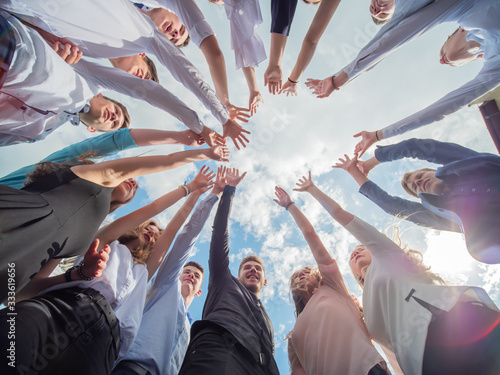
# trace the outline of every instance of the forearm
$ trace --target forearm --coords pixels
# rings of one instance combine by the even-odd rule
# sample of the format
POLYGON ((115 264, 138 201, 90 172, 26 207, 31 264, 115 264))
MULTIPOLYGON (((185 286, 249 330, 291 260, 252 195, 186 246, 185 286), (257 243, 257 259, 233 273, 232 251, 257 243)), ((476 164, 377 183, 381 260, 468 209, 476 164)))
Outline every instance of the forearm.
POLYGON ((281 34, 273 33, 271 35, 271 44, 269 60, 269 66, 281 66, 282 59, 287 40, 287 36, 281 34))
POLYGON ((79 177, 103 186, 115 187, 123 181, 127 179, 177 168, 188 163, 209 159, 209 155, 210 149, 195 149, 175 153, 167 155, 141 157, 125 158, 104 162, 92 165, 78 166, 72 167, 72 171, 79 177))
POLYGON ((354 178, 354 180, 357 182, 360 187, 365 183, 369 181, 368 177, 364 174, 357 168, 352 168, 352 169, 347 172, 354 178))
POLYGON ((256 77, 255 70, 253 67, 243 67, 242 69, 248 86, 249 90, 250 93, 259 91, 256 77))
POLYGON ((308 191, 327 211, 336 221, 343 226, 347 225, 353 220, 354 216, 350 213, 344 210, 340 205, 327 195, 323 192, 316 186, 312 186, 308 191))
POLYGON ((150 280, 156 272, 172 243, 177 233, 191 212, 194 206, 201 195, 199 191, 195 191, 189 195, 189 196, 181 207, 170 221, 161 235, 156 242, 146 263, 148 271, 148 280, 150 280))
POLYGON ((153 145, 168 144, 183 144, 181 140, 182 132, 177 131, 173 131, 150 129, 131 129, 130 133, 136 144, 140 147, 153 145))
POLYGON ((215 88, 216 93, 222 102, 227 105, 229 102, 229 97, 225 61, 224 56, 220 48, 215 35, 211 35, 203 40, 200 46, 200 48, 204 55, 209 66, 210 72, 215 88))
POLYGON ((331 258, 313 227, 307 218, 298 207, 294 204, 289 206, 288 210, 294 219, 305 238, 317 263, 320 264, 324 264, 328 265, 332 262, 331 258))

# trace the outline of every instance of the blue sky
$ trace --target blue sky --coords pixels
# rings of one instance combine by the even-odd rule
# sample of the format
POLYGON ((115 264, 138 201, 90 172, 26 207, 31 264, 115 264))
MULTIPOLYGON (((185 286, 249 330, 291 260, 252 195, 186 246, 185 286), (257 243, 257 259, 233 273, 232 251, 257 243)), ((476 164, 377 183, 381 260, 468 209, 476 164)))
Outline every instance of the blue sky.
MULTIPOLYGON (((306 78, 323 78, 335 73, 348 63, 377 30, 369 18, 368 0, 354 2, 342 2, 320 42, 313 60, 300 81, 298 97, 271 96, 262 83, 267 60, 256 69, 259 85, 265 101, 246 127, 251 133, 249 147, 239 152, 231 145, 231 160, 228 165, 248 172, 235 197, 230 224, 231 268, 235 275, 242 256, 253 253, 262 257, 266 264, 268 285, 264 290, 262 298, 274 324, 277 362, 282 373, 288 373, 285 336, 293 326, 294 318, 287 282, 293 270, 315 262, 306 244, 289 214, 272 202, 274 186, 278 184, 291 193, 296 181, 310 169, 315 182, 348 210, 382 230, 396 224, 401 228, 403 241, 424 254, 424 260, 453 284, 466 284, 484 287, 496 303, 500 305, 500 267, 480 264, 467 254, 461 234, 438 232, 393 219, 357 192, 357 185, 346 172, 330 168, 343 153, 352 154, 356 140, 351 136, 362 130, 379 129, 419 110, 473 77, 482 66, 480 61, 455 69, 438 63, 439 50, 446 37, 457 28, 456 24, 441 25, 393 54, 368 73, 364 74, 326 99, 316 99, 304 85, 306 78)), ((388 144, 415 137, 455 142, 479 151, 497 153, 476 106, 461 110, 439 122, 381 143, 388 144)), ((332 255, 337 258, 350 289, 357 297, 362 295, 360 290, 347 268, 347 255, 356 243, 312 198, 301 193, 293 193, 292 198, 309 218, 332 255)), ((85 129, 66 125, 45 140, 34 144, 9 146, 0 149, 0 175, 38 161, 52 152, 91 135, 85 129)), ((248 92, 242 72, 234 70, 234 55, 230 48, 229 25, 223 7, 199 0, 198 4, 215 30, 226 60, 231 102, 239 106, 248 106, 248 92)), ((113 219, 149 202, 194 176, 202 164, 198 163, 171 171, 140 178, 141 191, 129 206, 114 212, 113 219)), ((143 128, 184 129, 175 119, 148 104, 112 93, 109 95, 127 104, 132 118, 132 127, 143 128)), ((288 77, 293 67, 305 34, 318 7, 299 3, 282 64, 284 78, 288 77)), ((425 163, 406 160, 378 167, 369 175, 373 180, 393 194, 405 197, 399 182, 404 172, 422 167, 425 163)), ((175 81, 166 69, 158 65, 160 81, 196 111, 208 126, 221 131, 220 126, 194 96, 175 81)), ((208 269, 207 257, 214 209, 197 245, 195 259, 208 269)), ((207 64, 200 51, 192 44, 183 51, 211 83, 207 64)), ((258 30, 269 52, 270 1, 261 1, 264 22, 258 30)), ((195 319, 200 319, 205 294, 193 302, 190 311, 195 319)), ((148 150, 150 154, 171 153, 183 148, 179 146, 156 146, 148 150)), ((176 213, 177 204, 158 217, 163 225, 176 213)), ((120 156, 135 156, 146 150, 136 149, 125 152, 120 156)), ((210 161, 209 165, 215 170, 217 164, 210 161)))

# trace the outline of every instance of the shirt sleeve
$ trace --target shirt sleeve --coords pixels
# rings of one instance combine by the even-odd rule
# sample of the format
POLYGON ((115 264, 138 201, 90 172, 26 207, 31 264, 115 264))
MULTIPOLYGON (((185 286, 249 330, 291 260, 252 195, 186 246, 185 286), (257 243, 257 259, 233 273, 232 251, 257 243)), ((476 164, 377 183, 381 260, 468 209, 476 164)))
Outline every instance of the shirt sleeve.
POLYGON ((442 142, 431 139, 419 139, 413 138, 393 145, 383 146, 377 146, 375 153, 376 159, 380 162, 387 162, 407 158, 412 158, 426 161, 437 164, 445 164, 473 157, 480 155, 480 153, 454 143, 442 142))
POLYGON ((297 356, 290 338, 288 340, 288 356, 290 367, 290 371, 292 375, 307 375, 300 362, 297 356))
POLYGON ((99 64, 91 62, 82 59, 79 63, 75 64, 74 68, 89 81, 91 81, 97 86, 101 88, 115 91, 133 98, 140 99, 147 102, 152 105, 165 111, 173 116, 183 123, 189 128, 198 134, 202 131, 204 125, 199 119, 197 114, 173 94, 156 82, 139 78, 133 75, 116 68, 103 66, 99 64))
POLYGON ((236 188, 228 185, 226 185, 218 207, 214 222, 211 242, 210 247, 209 265, 210 277, 209 283, 211 283, 217 278, 229 275, 229 242, 228 225, 229 215, 231 210, 232 200, 235 194, 236 188))
POLYGON ((420 203, 415 202, 390 195, 376 184, 372 181, 367 181, 360 187, 359 192, 368 198, 388 214, 404 219, 418 225, 439 230, 444 230, 456 232, 462 232, 455 223, 433 213, 427 209, 420 203))
POLYGON ((494 59, 486 61, 482 69, 474 79, 466 83, 457 89, 449 93, 431 105, 422 110, 395 123, 382 129, 384 139, 396 136, 443 119, 446 116, 455 112, 496 87, 500 84, 500 56, 496 56, 494 59))
POLYGON ((155 29, 153 40, 148 46, 148 51, 155 55, 164 66, 168 68, 174 78, 181 83, 194 94, 222 125, 228 121, 228 113, 225 107, 221 102, 216 94, 210 87, 202 75, 186 57, 179 48, 169 41, 162 33, 155 29))
POLYGON ((172 282, 177 280, 182 271, 183 267, 187 260, 191 255, 192 251, 197 240, 215 203, 219 199, 215 194, 210 194, 197 206, 190 219, 185 225, 177 237, 168 255, 161 265, 157 273, 153 282, 153 288, 159 288, 172 282))
POLYGON ((387 24, 375 37, 375 42, 371 42, 359 52, 355 60, 348 65, 343 70, 351 80, 366 71, 370 70, 395 50, 411 41, 434 27, 434 26, 446 21, 450 11, 454 9, 455 5, 455 1, 435 1, 402 20, 397 25, 387 24))
MULTIPOLYGON (((73 144, 51 154, 41 161, 59 163, 68 161, 73 163, 77 161, 78 157, 86 153, 94 151, 98 157, 103 157, 113 155, 120 151, 136 147, 138 147, 130 134, 130 129, 120 129, 113 132, 107 133, 73 144)), ((17 170, 0 179, 0 184, 7 185, 18 189, 22 188, 26 179, 26 175, 32 172, 36 168, 37 164, 33 164, 17 170)))
POLYGON ((369 224, 355 216, 351 222, 344 227, 362 244, 373 254, 394 253, 403 253, 403 250, 385 235, 369 224))
POLYGON ((297 5, 297 0, 271 0, 271 15, 272 19, 271 24, 271 33, 275 33, 284 35, 288 36, 290 31, 291 25, 293 20, 297 5))

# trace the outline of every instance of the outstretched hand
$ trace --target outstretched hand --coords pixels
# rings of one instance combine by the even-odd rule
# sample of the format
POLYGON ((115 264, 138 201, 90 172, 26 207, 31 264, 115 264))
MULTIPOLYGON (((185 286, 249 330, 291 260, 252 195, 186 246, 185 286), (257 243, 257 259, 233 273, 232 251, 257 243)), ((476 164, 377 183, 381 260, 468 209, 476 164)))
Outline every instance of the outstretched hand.
POLYGON ((308 88, 312 90, 313 90, 313 94, 317 96, 317 98, 325 98, 329 96, 335 89, 334 87, 330 85, 329 81, 332 77, 328 77, 322 80, 308 78, 305 84, 308 88))
POLYGON ((216 146, 211 148, 210 148, 208 152, 208 157, 213 160, 218 161, 224 162, 228 162, 230 153, 227 147, 223 146, 216 146))
POLYGON ((109 245, 105 245, 104 248, 97 252, 99 245, 100 240, 96 237, 87 251, 84 256, 83 265, 81 271, 85 277, 100 277, 104 269, 106 268, 109 257, 110 249, 109 245))
POLYGON ((376 136, 376 132, 372 132, 362 131, 362 132, 355 134, 354 137, 360 137, 362 138, 360 142, 355 146, 354 152, 357 156, 358 158, 362 156, 369 147, 378 141, 376 136))
POLYGON ((351 160, 347 154, 343 154, 345 159, 339 158, 339 162, 338 162, 333 166, 331 167, 336 168, 338 168, 343 169, 350 173, 355 170, 359 170, 358 165, 358 160, 356 156, 356 154, 351 160))
POLYGON ((256 113, 258 106, 259 108, 260 103, 263 103, 264 101, 260 92, 256 91, 251 93, 249 99, 249 105, 250 115, 252 116, 256 113))
POLYGON ((316 185, 312 182, 311 173, 311 171, 309 171, 308 177, 302 176, 296 184, 299 187, 292 190, 302 192, 307 192, 316 185))
POLYGON ((200 170, 193 180, 189 184, 188 182, 189 187, 192 192, 199 189, 201 190, 203 189, 205 190, 200 192, 203 193, 213 186, 213 178, 215 177, 215 173, 211 171, 209 167, 205 165, 200 170))
POLYGON ((250 109, 239 107, 237 107, 229 103, 226 106, 227 109, 229 114, 229 118, 234 121, 238 120, 247 123, 250 116, 252 116, 247 112, 250 112, 250 109))
POLYGON ((296 96, 297 94, 297 84, 295 83, 293 83, 288 80, 287 80, 279 92, 279 94, 286 94, 286 96, 293 95, 291 96, 296 96))
POLYGON ((224 137, 219 134, 210 128, 206 126, 204 126, 200 134, 199 134, 209 147, 220 146, 226 145, 225 144, 225 142, 224 137))
POLYGON ((223 138, 229 137, 231 138, 236 148, 240 151, 240 145, 245 149, 246 146, 245 142, 249 144, 249 141, 245 134, 251 134, 250 132, 244 129, 238 124, 230 119, 223 125, 223 138), (241 143, 239 146, 238 142, 241 143))
POLYGON ((282 207, 286 207, 292 202, 290 197, 288 193, 283 189, 280 187, 276 186, 275 189, 275 194, 278 199, 273 199, 274 203, 275 202, 282 207))
POLYGON ((264 75, 264 86, 268 86, 269 92, 274 95, 280 92, 282 85, 282 72, 280 66, 268 66, 264 75))
POLYGON ((228 168, 226 171, 226 177, 225 177, 227 185, 235 187, 242 181, 245 176, 247 172, 245 172, 241 175, 239 174, 239 170, 235 168, 228 168))
POLYGON ((224 188, 226 184, 226 178, 225 180, 226 172, 227 168, 224 166, 219 166, 217 170, 217 173, 215 182, 212 191, 213 194, 217 195, 223 192, 224 188))

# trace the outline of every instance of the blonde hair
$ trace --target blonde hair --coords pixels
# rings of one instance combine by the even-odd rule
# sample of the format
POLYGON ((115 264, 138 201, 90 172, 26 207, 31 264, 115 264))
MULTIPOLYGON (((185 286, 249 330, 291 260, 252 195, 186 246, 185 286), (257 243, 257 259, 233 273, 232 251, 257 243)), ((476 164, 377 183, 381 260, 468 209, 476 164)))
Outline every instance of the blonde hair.
POLYGON ((413 197, 418 198, 418 195, 412 190, 410 188, 408 184, 408 181, 410 177, 413 173, 422 172, 436 172, 436 170, 431 168, 422 168, 415 171, 406 172, 403 177, 401 181, 401 184, 406 193, 413 197))
MULTIPOLYGON (((136 228, 130 230, 121 235, 118 240, 121 244, 126 245, 132 241, 138 239, 142 230, 148 226, 156 226, 161 234, 162 230, 157 223, 153 220, 147 220, 141 224, 136 228)), ((137 263, 144 264, 149 257, 154 246, 154 243, 150 242, 144 244, 141 243, 138 247, 130 250, 131 254, 133 258, 137 263)))
MULTIPOLYGON (((424 264, 423 259, 423 254, 419 251, 411 249, 407 244, 402 244, 402 242, 399 234, 400 232, 399 227, 393 225, 392 227, 394 231, 393 234, 392 239, 396 244, 400 248, 411 265, 412 268, 408 271, 412 272, 418 275, 421 280, 430 284, 442 285, 446 285, 445 280, 438 274, 430 271, 431 267, 424 264)), ((351 271, 363 290, 364 284, 364 279, 362 275, 356 276, 351 267, 351 271)), ((366 265, 360 270, 361 274, 365 274, 370 265, 366 265)), ((361 244, 357 246, 365 246, 361 244)))

